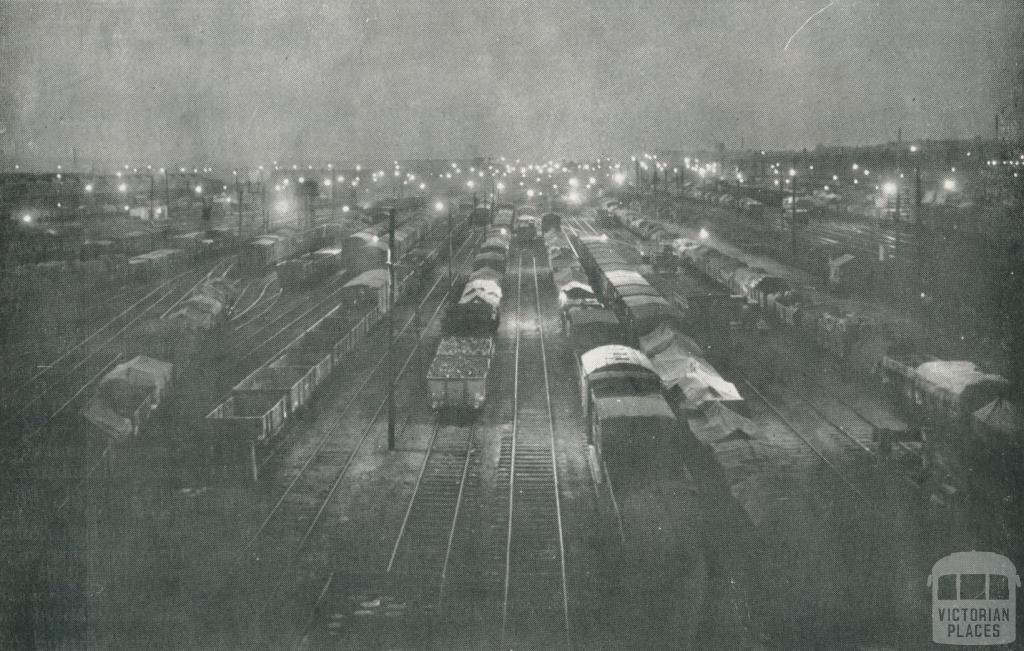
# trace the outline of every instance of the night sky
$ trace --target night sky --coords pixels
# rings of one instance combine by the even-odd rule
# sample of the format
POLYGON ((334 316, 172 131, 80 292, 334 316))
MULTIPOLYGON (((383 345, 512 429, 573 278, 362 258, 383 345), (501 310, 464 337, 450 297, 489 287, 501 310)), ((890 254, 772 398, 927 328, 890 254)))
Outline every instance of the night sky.
POLYGON ((729 147, 768 148, 889 141, 902 126, 904 138, 993 137, 995 112, 1012 113, 1014 83, 1020 90, 1024 2, 991 0, 837 0, 808 23, 784 48, 794 32, 829 0, 665 0, 661 2, 476 2, 419 0, 382 2, 144 2, 27 2, 0 0, 0 142, 7 158, 29 162, 71 160, 72 147, 86 163, 205 162, 240 165, 274 160, 339 161, 488 154, 549 158, 628 154, 642 148, 701 148, 722 141, 729 147))

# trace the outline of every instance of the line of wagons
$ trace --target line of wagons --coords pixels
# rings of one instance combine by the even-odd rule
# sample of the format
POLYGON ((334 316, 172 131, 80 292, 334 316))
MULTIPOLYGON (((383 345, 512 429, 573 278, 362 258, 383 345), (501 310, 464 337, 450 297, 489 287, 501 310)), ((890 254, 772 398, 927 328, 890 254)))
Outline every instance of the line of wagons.
MULTIPOLYGON (((386 266, 389 246, 388 229, 381 225, 372 225, 343 237, 339 224, 324 224, 301 232, 290 228, 280 228, 271 233, 251 239, 243 248, 241 259, 243 268, 253 271, 275 266, 283 286, 298 287, 315 283, 343 268, 353 273, 357 273, 386 266)), ((439 227, 440 217, 431 211, 420 210, 395 230, 395 256, 406 264, 420 266, 424 263, 430 265, 436 261, 437 253, 424 248, 426 241, 439 227)))
POLYGON ((427 372, 427 386, 432 409, 459 412, 473 412, 482 408, 487 399, 487 382, 495 350, 494 339, 500 319, 500 309, 503 296, 502 281, 505 272, 510 244, 509 232, 499 226, 488 230, 473 260, 472 269, 462 287, 454 292, 459 298, 450 304, 444 318, 443 327, 445 335, 440 342, 434 358, 427 372))
POLYGON ((133 331, 132 335, 141 353, 128 361, 117 365, 100 380, 94 393, 81 411, 81 415, 90 426, 113 441, 126 442, 138 437, 144 425, 193 366, 196 358, 202 351, 221 348, 217 339, 225 334, 226 326, 237 292, 231 283, 218 279, 204 282, 188 297, 164 316, 146 321, 133 331))
MULTIPOLYGON (((546 237, 565 328, 576 357, 583 413, 599 476, 607 477, 629 521, 623 527, 647 527, 650 523, 647 516, 652 484, 688 484, 689 474, 681 454, 680 437, 687 426, 721 467, 724 486, 759 527, 775 505, 784 502, 787 460, 783 451, 772 445, 753 422, 741 415, 744 400, 735 385, 723 378, 705 358, 703 348, 680 331, 678 321, 668 314, 641 323, 657 325, 649 332, 640 331, 633 348, 623 344, 614 312, 602 310, 599 295, 584 283, 565 236, 550 233, 546 237), (640 514, 628 514, 632 493, 640 514)), ((602 274, 598 259, 610 259, 606 242, 600 238, 576 239, 580 246, 575 249, 597 275, 602 274)), ((617 268, 603 276, 604 300, 615 300, 623 291, 615 288, 617 268)))
POLYGON ((874 433, 884 452, 897 440, 923 442, 925 463, 954 465, 989 454, 992 440, 1000 440, 1006 449, 1019 450, 1018 435, 1024 429, 1017 406, 1007 400, 1010 387, 1006 378, 986 371, 981 365, 969 360, 941 358, 929 354, 900 334, 897 327, 878 323, 834 305, 818 303, 809 293, 791 287, 785 280, 706 245, 684 238, 677 238, 669 244, 673 253, 687 266, 746 301, 752 311, 779 325, 800 331, 823 352, 836 360, 868 367, 873 371, 886 393, 914 423, 914 427, 896 432, 880 430, 874 433))
MULTIPOLYGON (((338 306, 286 348, 284 352, 238 383, 230 396, 207 416, 211 457, 231 466, 239 462, 239 450, 246 450, 243 460, 255 480, 257 467, 251 463, 259 449, 278 434, 289 417, 302 411, 314 392, 387 311, 388 271, 378 268, 361 273, 344 285, 338 306)), ((141 354, 107 373, 82 413, 87 422, 114 441, 125 443, 138 437, 142 428, 203 351, 224 348, 215 338, 225 336, 231 308, 237 294, 234 284, 221 280, 206 281, 165 317, 145 322, 134 334, 141 354)), ((414 249, 401 261, 396 297, 425 271, 411 261, 418 249, 414 249)), ((314 245, 319 240, 311 239, 305 245, 314 245)))
MULTIPOLYGON (((234 386, 229 396, 206 416, 207 450, 214 465, 222 467, 229 476, 235 476, 239 468, 244 468, 249 479, 257 481, 259 465, 257 459, 260 451, 280 433, 288 421, 306 413, 315 394, 335 372, 342 368, 367 335, 388 313, 388 295, 389 275, 385 269, 373 269, 359 274, 344 285, 338 305, 300 335, 272 360, 256 369, 234 386)), ((404 294, 414 271, 396 279, 395 301, 404 294)))
POLYGON ((233 248, 237 240, 233 231, 226 228, 216 228, 208 230, 174 235, 161 231, 134 231, 117 240, 84 240, 77 244, 73 255, 65 259, 15 266, 10 273, 12 277, 26 283, 47 281, 54 282, 69 277, 80 283, 142 281, 166 275, 175 270, 179 270, 192 261, 205 259, 228 248, 233 248))
MULTIPOLYGON (((248 475, 255 481, 258 477, 257 455, 261 449, 277 436, 290 418, 305 411, 316 390, 342 365, 371 329, 381 322, 388 312, 387 232, 382 227, 372 226, 349 237, 344 246, 346 253, 345 266, 352 264, 357 272, 369 265, 343 286, 338 305, 314 325, 307 329, 276 358, 258 368, 234 387, 230 396, 206 416, 210 457, 226 468, 246 467, 248 475)), ((438 227, 438 220, 428 213, 420 211, 406 225, 396 231, 396 272, 395 301, 413 288, 432 268, 438 254, 429 248, 428 238, 438 227)))

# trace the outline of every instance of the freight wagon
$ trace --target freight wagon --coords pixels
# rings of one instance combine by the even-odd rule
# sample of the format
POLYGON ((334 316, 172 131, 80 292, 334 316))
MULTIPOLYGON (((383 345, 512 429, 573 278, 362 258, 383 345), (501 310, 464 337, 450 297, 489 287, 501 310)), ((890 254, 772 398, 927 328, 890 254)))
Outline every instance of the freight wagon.
POLYGON ((306 406, 310 399, 314 388, 313 378, 314 372, 312 368, 298 367, 278 367, 268 366, 258 368, 235 386, 232 390, 233 395, 257 394, 284 395, 286 399, 285 406, 285 416, 289 418, 298 413, 306 406))
POLYGON ((625 481, 631 474, 649 465, 656 453, 654 444, 664 435, 675 435, 675 417, 661 393, 661 381, 649 359, 639 351, 622 345, 606 345, 583 353, 578 359, 578 368, 582 406, 589 440, 594 447, 600 465, 606 465, 613 476, 625 481))
POLYGON ((574 306, 567 309, 563 314, 563 328, 574 353, 577 357, 590 350, 603 346, 615 344, 621 344, 623 339, 621 325, 618 319, 612 311, 599 306, 574 306))
POLYGON ((276 271, 282 286, 287 289, 295 289, 311 285, 333 275, 341 270, 342 259, 342 251, 339 247, 329 249, 322 249, 294 258, 280 262, 276 266, 276 271))
POLYGON ((173 364, 143 356, 138 356, 127 362, 117 365, 102 378, 96 392, 81 413, 87 422, 115 441, 126 442, 139 436, 140 432, 153 413, 162 403, 173 387, 173 364))
POLYGON ((427 374, 427 383, 432 409, 439 410, 463 410, 476 411, 483 406, 487 397, 487 380, 494 353, 493 339, 489 337, 459 337, 449 336, 442 339, 427 374))

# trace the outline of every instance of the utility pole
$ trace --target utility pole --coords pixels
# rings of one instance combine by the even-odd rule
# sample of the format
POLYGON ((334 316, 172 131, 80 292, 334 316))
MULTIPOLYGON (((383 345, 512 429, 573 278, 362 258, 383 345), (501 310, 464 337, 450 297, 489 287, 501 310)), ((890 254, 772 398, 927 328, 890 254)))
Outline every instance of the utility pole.
POLYGON ((152 172, 150 174, 150 194, 149 198, 150 208, 150 219, 155 221, 156 217, 155 210, 155 178, 152 172))
POLYGON ((242 204, 243 190, 238 178, 237 173, 235 176, 235 183, 238 202, 237 216, 238 220, 238 233, 239 241, 241 241, 242 237, 243 216, 242 211, 242 204))
POLYGON ((915 176, 914 191, 914 207, 915 237, 917 252, 917 259, 915 263, 916 286, 920 295, 924 293, 922 268, 924 261, 924 242, 923 223, 921 206, 922 200, 920 169, 919 165, 916 165, 914 171, 915 176))
POLYGON ((447 218, 448 226, 448 273, 449 285, 454 285, 453 272, 453 226, 452 203, 449 199, 448 204, 447 218))
POLYGON ((896 194, 895 203, 895 221, 899 224, 901 217, 901 201, 902 187, 898 185, 896 194))
POLYGON ((791 213, 791 243, 792 255, 794 262, 797 260, 797 212, 796 176, 795 173, 791 175, 791 196, 792 200, 791 213))
POLYGON ((263 173, 261 169, 260 174, 259 183, 261 198, 261 205, 263 228, 263 232, 266 233, 269 229, 269 214, 266 208, 266 185, 263 178, 263 173))
POLYGON ((334 224, 336 217, 336 207, 335 190, 336 186, 332 180, 328 179, 329 196, 329 200, 331 209, 331 223, 334 224))
POLYGON ((396 381, 396 373, 394 331, 394 321, 395 261, 394 257, 395 241, 395 227, 396 211, 393 207, 389 212, 389 229, 388 266, 389 275, 388 292, 388 340, 389 376, 389 388, 387 396, 388 410, 388 423, 387 442, 389 451, 395 451, 395 410, 394 393, 396 381))
POLYGON ((169 187, 169 178, 171 174, 168 167, 167 171, 164 175, 165 195, 167 218, 169 222, 171 218, 171 199, 169 187))

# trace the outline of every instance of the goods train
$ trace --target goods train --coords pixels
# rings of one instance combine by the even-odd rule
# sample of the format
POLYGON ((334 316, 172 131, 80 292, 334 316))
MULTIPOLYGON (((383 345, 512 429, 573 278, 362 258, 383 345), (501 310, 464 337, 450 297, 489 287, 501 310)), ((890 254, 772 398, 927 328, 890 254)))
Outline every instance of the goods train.
POLYGON ((236 293, 232 285, 222 280, 210 280, 197 287, 194 292, 165 317, 149 320, 136 332, 140 354, 128 361, 117 366, 102 378, 94 394, 81 412, 85 420, 98 431, 116 441, 128 442, 138 436, 154 411, 160 407, 172 390, 175 383, 181 380, 192 367, 201 351, 215 344, 215 338, 223 334, 236 293))
MULTIPOLYGON (((734 386, 724 381, 695 351, 684 358, 678 351, 694 351, 699 348, 673 328, 674 318, 665 318, 639 339, 643 351, 622 345, 623 333, 614 310, 606 308, 600 301, 621 304, 620 313, 630 314, 629 290, 617 284, 614 274, 630 272, 628 268, 616 266, 599 239, 588 244, 577 238, 571 242, 559 229, 545 234, 546 246, 562 314, 564 330, 576 355, 581 403, 589 441, 593 447, 598 474, 608 484, 619 508, 615 511, 626 552, 620 562, 630 567, 630 573, 641 576, 651 568, 642 560, 656 553, 662 558, 680 558, 679 554, 669 548, 678 537, 667 531, 665 523, 679 520, 680 496, 694 489, 684 453, 683 435, 687 424, 680 423, 677 414, 690 416, 726 412, 725 400, 739 398, 734 386), (607 263, 608 271, 601 268, 599 261, 607 263)), ((754 464, 743 463, 744 477, 734 476, 735 494, 760 492, 761 478, 748 471, 754 464)), ((643 577, 646 586, 666 581, 663 563, 657 576, 643 577)), ((725 441, 730 458, 736 458, 741 441, 725 441)), ((641 283, 635 276, 628 276, 626 285, 641 283)), ((653 288, 638 295, 656 296, 653 288)), ((759 503, 747 510, 757 515, 759 503)), ((669 594, 680 587, 671 586, 669 594)))
MULTIPOLYGON (((788 461, 783 451, 766 441, 754 424, 735 410, 742 406, 742 398, 734 385, 722 378, 704 358, 700 346, 678 331, 673 320, 662 321, 654 330, 639 338, 639 350, 619 345, 621 337, 613 312, 570 304, 579 280, 570 277, 578 266, 575 257, 564 252, 568 242, 560 232, 545 235, 554 276, 568 281, 555 284, 565 305, 564 329, 571 342, 577 359, 582 406, 590 442, 594 448, 601 474, 606 477, 619 504, 623 535, 649 529, 647 519, 640 514, 650 506, 652 491, 675 492, 691 489, 681 443, 681 430, 688 426, 722 469, 723 489, 730 493, 758 527, 778 504, 785 504, 789 494, 784 471, 788 461), (680 416, 686 419, 686 426, 676 420, 680 416)), ((615 282, 610 283, 609 296, 615 296, 615 282)))
POLYGON ((1006 393, 1007 382, 1004 378, 985 373, 974 364, 967 361, 918 358, 901 351, 903 343, 894 341, 888 346, 877 344, 887 336, 869 320, 835 305, 819 304, 806 293, 790 288, 786 281, 762 269, 755 268, 705 245, 679 245, 686 265, 718 284, 741 296, 770 320, 781 326, 797 330, 829 357, 841 361, 848 361, 855 355, 878 356, 871 362, 883 386, 914 421, 928 427, 967 428, 971 410, 977 410, 1006 393))
MULTIPOLYGON (((902 339, 887 332, 883 324, 876 324, 861 316, 834 305, 817 303, 808 293, 791 288, 785 280, 703 244, 681 238, 671 242, 671 249, 686 265, 739 297, 779 326, 796 329, 830 358, 871 368, 889 397, 905 412, 913 426, 901 431, 876 430, 875 438, 883 452, 889 452, 893 443, 911 441, 921 443, 920 460, 935 471, 927 473, 930 479, 971 476, 966 470, 969 465, 999 466, 1006 458, 1024 459, 1016 434, 1022 430, 1019 408, 1006 399, 1010 385, 1004 377, 987 372, 972 361, 937 358, 913 349, 902 339), (992 455, 992 441, 998 439, 1004 454, 992 455)), ((955 490, 947 483, 941 490, 955 490)))
POLYGON ((495 228, 503 230, 510 235, 513 231, 513 224, 515 213, 514 209, 500 204, 491 226, 495 228))
POLYGON ((604 236, 580 236, 572 233, 569 238, 593 287, 606 305, 612 308, 623 325, 625 341, 634 343, 642 336, 652 331, 662 322, 678 320, 678 313, 641 275, 634 271, 635 265, 627 263, 612 244, 604 236))
POLYGON ((568 278, 573 269, 571 260, 564 254, 559 235, 548 234, 549 251, 554 252, 565 266, 554 273, 568 282, 560 286, 560 302, 567 304, 562 322, 577 354, 605 343, 612 343, 612 335, 617 328, 615 317, 625 315, 624 321, 634 323, 633 339, 654 364, 667 398, 680 409, 687 412, 698 410, 708 403, 721 403, 737 406, 743 401, 734 385, 723 378, 703 356, 704 352, 697 344, 680 333, 678 316, 674 311, 638 312, 637 306, 663 305, 655 300, 665 301, 660 293, 641 276, 613 256, 614 250, 601 237, 588 239, 572 236, 582 259, 589 260, 585 265, 599 281, 599 294, 607 305, 620 306, 617 314, 606 315, 588 306, 590 299, 583 293, 579 283, 568 278), (574 293, 581 304, 572 305, 574 293), (638 323, 645 325, 642 329, 634 327, 638 323))
POLYGON ((327 224, 303 231, 283 226, 269 233, 255 237, 245 242, 240 253, 239 261, 242 268, 252 270, 261 270, 275 265, 289 258, 327 247, 332 247, 338 245, 337 228, 327 224))
MULTIPOLYGON (((56 282, 71 279, 76 283, 86 285, 146 280, 166 275, 176 270, 181 270, 194 260, 204 260, 223 249, 233 247, 235 239, 232 233, 218 228, 172 236, 156 231, 134 231, 116 240, 83 240, 71 245, 70 238, 66 240, 66 256, 45 262, 31 262, 14 267, 9 275, 26 286, 39 282, 56 282)), ((18 256, 8 257, 8 262, 16 260, 18 256)))
POLYGON ((542 230, 545 232, 550 232, 560 230, 562 218, 561 214, 553 212, 548 212, 543 215, 541 219, 542 230))
POLYGON ((364 211, 373 223, 386 222, 392 209, 399 212, 408 211, 421 211, 426 206, 424 197, 415 196, 410 197, 396 198, 389 198, 373 200, 367 205, 364 211))
MULTIPOLYGON (((277 357, 256 369, 234 387, 230 395, 206 416, 209 456, 216 465, 225 467, 230 472, 245 467, 248 480, 258 480, 257 452, 277 437, 287 422, 307 410, 314 395, 335 370, 341 369, 367 335, 386 315, 388 308, 387 273, 382 270, 370 270, 347 282, 345 289, 350 298, 343 301, 286 347, 277 357)), ((396 280, 396 297, 401 295, 406 278, 396 280)))
MULTIPOLYGON (((389 297, 389 272, 383 268, 373 268, 358 274, 342 287, 338 305, 290 344, 275 358, 258 368, 236 385, 229 396, 206 416, 210 458, 228 468, 245 467, 248 479, 258 480, 257 452, 277 437, 289 420, 307 409, 316 392, 334 371, 341 369, 367 335, 388 313, 391 299, 398 301, 413 285, 434 256, 434 252, 421 253, 409 265, 404 257, 397 266, 394 296, 389 297)), ((410 245, 408 237, 403 242, 410 245)))
POLYGON ((885 392, 902 410, 915 426, 902 430, 875 430, 874 438, 883 454, 893 453, 893 444, 911 442, 918 447, 917 456, 933 485, 929 486, 933 498, 941 504, 956 499, 960 484, 971 484, 990 500, 997 502, 1019 499, 1018 472, 1024 457, 1020 436, 1022 425, 1019 408, 1007 399, 1011 386, 1003 376, 986 372, 974 362, 962 360, 945 360, 922 354, 906 344, 897 344, 890 347, 877 365, 876 371, 885 392), (977 468, 986 468, 982 482, 977 468))
POLYGON ((456 412, 477 411, 485 405, 487 381, 495 350, 494 339, 500 317, 500 307, 503 295, 501 284, 510 243, 509 235, 499 230, 487 235, 480 253, 475 256, 472 271, 459 293, 460 298, 450 305, 444 319, 445 336, 441 341, 427 374, 427 382, 432 409, 456 412))
POLYGON ((313 284, 340 271, 343 258, 342 251, 340 247, 322 249, 280 262, 276 266, 277 275, 283 288, 288 289, 299 288, 313 284))

